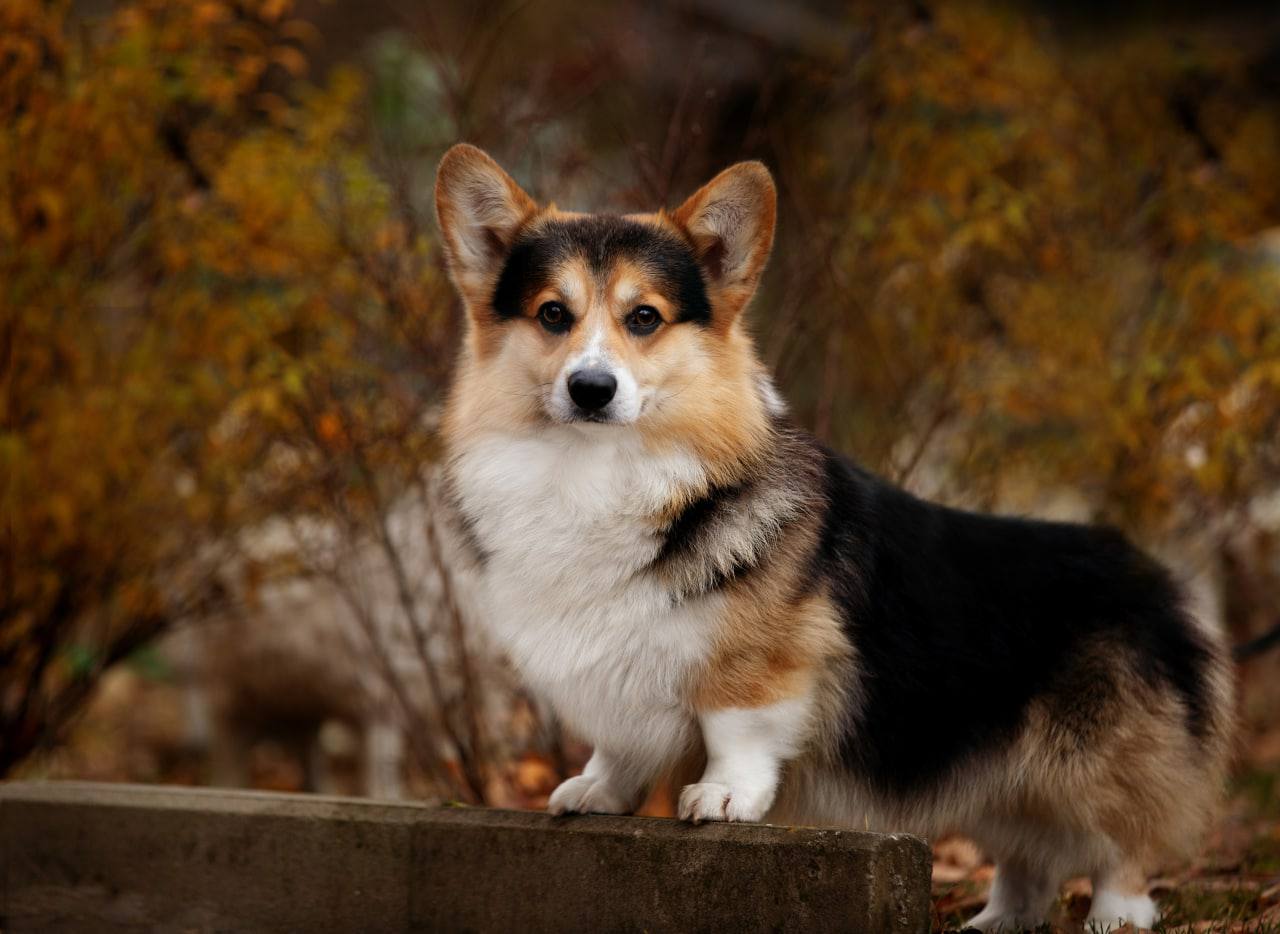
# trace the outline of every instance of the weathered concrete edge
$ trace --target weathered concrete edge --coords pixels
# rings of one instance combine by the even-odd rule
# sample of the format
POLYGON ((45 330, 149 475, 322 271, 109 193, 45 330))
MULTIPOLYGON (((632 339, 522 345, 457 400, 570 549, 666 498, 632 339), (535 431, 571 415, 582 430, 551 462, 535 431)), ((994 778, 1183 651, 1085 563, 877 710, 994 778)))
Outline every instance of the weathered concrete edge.
POLYGON ((631 816, 577 815, 556 817, 544 812, 406 802, 386 802, 348 797, 175 786, 39 780, 0 782, 0 808, 5 801, 82 806, 194 812, 252 816, 263 815, 309 819, 473 826, 628 837, 643 836, 660 839, 776 846, 814 846, 874 852, 904 844, 928 855, 928 846, 920 839, 908 834, 882 834, 848 829, 712 822, 696 826, 666 818, 631 816))
MULTIPOLYGON (((369 905, 382 905, 383 929, 503 930, 532 921, 531 930, 640 929, 633 921, 657 919, 656 931, 686 929, 686 915, 671 916, 672 905, 703 905, 703 885, 716 878, 714 866, 733 865, 772 888, 775 882, 792 895, 737 910, 740 929, 807 929, 817 921, 830 930, 924 931, 929 925, 929 851, 922 841, 903 835, 885 836, 858 831, 733 824, 688 825, 665 819, 614 817, 553 817, 540 813, 373 802, 356 799, 166 787, 39 782, 0 784, 0 919, 20 905, 30 908, 32 876, 10 893, 13 847, 26 840, 53 860, 54 875, 83 861, 67 845, 97 839, 102 850, 88 861, 107 874, 90 878, 130 887, 157 867, 162 878, 139 890, 152 914, 137 919, 175 923, 174 906, 187 904, 194 881, 173 849, 158 863, 145 828, 193 826, 193 837, 204 837, 217 821, 213 839, 238 838, 240 818, 270 820, 268 841, 281 833, 359 846, 381 839, 380 855, 343 850, 309 869, 289 869, 294 877, 333 880, 332 869, 348 879, 349 859, 357 858, 364 880, 377 880, 365 903, 346 898, 327 930, 348 930, 354 917, 367 922, 369 905), (644 868, 656 852, 664 861, 678 857, 711 872, 684 895, 665 901, 666 915, 652 915, 655 877, 644 868), (498 903, 463 898, 453 905, 454 894, 476 885, 463 864, 476 865, 463 840, 488 840, 496 849, 479 859, 489 873, 487 888, 498 903), (601 881, 618 882, 603 865, 629 866, 624 885, 631 892, 609 913, 613 922, 597 929, 601 914, 590 900, 601 881), (526 898, 544 898, 546 877, 556 863, 565 889, 541 911, 526 900, 506 904, 511 885, 524 886, 526 898), (529 848, 557 857, 531 877, 527 861, 515 857, 529 848), (422 883, 443 869, 454 877, 431 897, 422 897, 422 883), (814 857, 836 874, 819 883, 805 880, 805 869, 814 857), (816 915, 802 902, 822 889, 816 915), (46 819, 59 828, 47 840, 38 827, 46 819), (787 924, 787 905, 806 913, 787 924), (590 882, 573 874, 584 867, 590 882)), ((256 886, 253 911, 239 920, 284 919, 270 889, 256 886)), ((119 909, 94 895, 84 904, 90 919, 119 909)), ((291 922, 321 931, 322 917, 289 916, 291 922)), ((55 889, 58 899, 84 894, 83 889, 55 889)), ((97 930, 92 927, 60 926, 59 930, 97 930)))

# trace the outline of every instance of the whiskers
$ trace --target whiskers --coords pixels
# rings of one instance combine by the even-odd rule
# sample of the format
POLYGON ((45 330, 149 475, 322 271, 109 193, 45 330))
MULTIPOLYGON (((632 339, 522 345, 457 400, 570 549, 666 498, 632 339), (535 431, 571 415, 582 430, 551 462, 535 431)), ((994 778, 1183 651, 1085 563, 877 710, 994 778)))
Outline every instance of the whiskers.
POLYGON ((552 384, 552 380, 536 384, 531 388, 523 390, 517 390, 501 387, 496 387, 496 392, 507 397, 535 401, 540 403, 545 402, 552 384))

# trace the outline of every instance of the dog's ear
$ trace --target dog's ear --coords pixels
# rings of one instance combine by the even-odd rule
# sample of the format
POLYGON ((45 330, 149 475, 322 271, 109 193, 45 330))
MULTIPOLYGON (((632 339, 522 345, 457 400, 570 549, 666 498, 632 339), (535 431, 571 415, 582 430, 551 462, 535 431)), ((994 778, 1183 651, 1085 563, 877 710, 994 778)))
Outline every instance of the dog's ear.
POLYGON ((521 225, 537 208, 536 204, 492 158, 475 146, 459 143, 450 148, 439 163, 435 188, 436 211, 451 275, 456 285, 468 301, 479 301, 491 289, 521 225))
POLYGON ((672 219, 683 228, 693 243, 711 290, 711 297, 716 313, 730 320, 738 314, 753 294, 770 252, 773 240, 776 216, 776 190, 770 173, 762 163, 753 161, 736 164, 723 171, 691 196, 672 215, 672 219))

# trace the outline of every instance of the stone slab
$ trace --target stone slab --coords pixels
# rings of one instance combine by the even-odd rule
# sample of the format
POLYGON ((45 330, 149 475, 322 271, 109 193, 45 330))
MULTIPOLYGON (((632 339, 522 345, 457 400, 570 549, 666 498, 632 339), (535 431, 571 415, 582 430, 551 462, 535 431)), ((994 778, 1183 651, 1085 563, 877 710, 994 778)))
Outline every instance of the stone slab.
POLYGON ((311 932, 398 931, 735 931, 826 931, 923 932, 929 929, 930 852, 922 841, 906 835, 735 824, 690 825, 663 819, 595 816, 553 817, 542 813, 384 803, 306 795, 67 782, 0 783, 0 931, 306 931, 311 932))

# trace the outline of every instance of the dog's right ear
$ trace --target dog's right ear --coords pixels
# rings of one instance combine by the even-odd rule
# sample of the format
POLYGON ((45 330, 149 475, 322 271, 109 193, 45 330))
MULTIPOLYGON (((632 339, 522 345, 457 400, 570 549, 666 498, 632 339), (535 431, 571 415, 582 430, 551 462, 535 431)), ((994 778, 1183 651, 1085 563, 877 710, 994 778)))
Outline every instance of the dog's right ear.
POLYGON ((435 189, 436 210, 450 272, 455 284, 469 302, 478 301, 491 290, 521 225, 537 208, 536 204, 496 162, 476 146, 460 143, 447 150, 438 167, 435 189))

